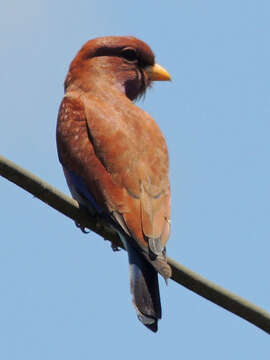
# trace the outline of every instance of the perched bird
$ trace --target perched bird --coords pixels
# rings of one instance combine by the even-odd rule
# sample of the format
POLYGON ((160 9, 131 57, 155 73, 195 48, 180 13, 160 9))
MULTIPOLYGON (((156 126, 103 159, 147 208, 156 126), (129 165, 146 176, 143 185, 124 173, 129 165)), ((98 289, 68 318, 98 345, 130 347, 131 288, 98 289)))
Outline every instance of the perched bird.
POLYGON ((132 298, 139 320, 147 327, 156 333, 158 321, 161 317, 161 310, 158 277, 158 272, 167 280, 171 275, 171 269, 166 260, 165 248, 170 232, 170 192, 168 170, 168 152, 164 138, 157 124, 150 115, 135 105, 133 101, 141 97, 152 82, 170 80, 170 74, 155 62, 155 57, 149 46, 144 42, 134 37, 122 37, 111 36, 97 38, 89 41, 82 47, 71 63, 65 82, 65 95, 60 106, 57 127, 57 144, 59 157, 69 187, 73 197, 94 216, 101 218, 110 229, 118 234, 128 253, 132 298))

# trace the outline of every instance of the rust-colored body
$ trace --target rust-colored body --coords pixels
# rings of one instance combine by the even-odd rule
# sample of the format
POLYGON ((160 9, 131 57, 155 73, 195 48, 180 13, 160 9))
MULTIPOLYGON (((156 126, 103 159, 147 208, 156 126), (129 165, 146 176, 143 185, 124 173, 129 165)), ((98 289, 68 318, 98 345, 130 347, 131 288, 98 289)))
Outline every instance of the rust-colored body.
POLYGON ((57 130, 57 140, 59 157, 64 169, 67 180, 73 194, 80 193, 79 199, 84 196, 69 175, 74 174, 82 181, 86 192, 90 194, 98 205, 100 214, 105 214, 119 227, 126 242, 132 239, 148 262, 167 279, 170 275, 170 268, 167 264, 164 251, 170 232, 170 193, 168 171, 168 153, 164 138, 156 122, 144 111, 135 105, 132 100, 141 95, 151 83, 145 67, 154 65, 154 56, 150 48, 138 39, 130 37, 112 37, 92 40, 83 47, 72 62, 65 82, 66 92, 59 111, 57 130), (137 63, 131 62, 133 54, 128 48, 136 48, 137 63))

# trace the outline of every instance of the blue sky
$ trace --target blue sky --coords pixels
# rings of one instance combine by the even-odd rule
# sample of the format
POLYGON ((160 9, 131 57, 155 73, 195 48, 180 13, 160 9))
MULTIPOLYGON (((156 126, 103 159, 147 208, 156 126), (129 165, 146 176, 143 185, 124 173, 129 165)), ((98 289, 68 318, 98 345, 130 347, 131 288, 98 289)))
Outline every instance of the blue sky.
MULTIPOLYGON (((169 70, 173 78, 172 83, 156 83, 139 105, 151 114, 159 124, 167 139, 170 155, 172 194, 172 232, 168 248, 169 255, 186 266, 270 311, 270 229, 269 225, 270 205, 269 135, 270 127, 270 74, 269 69, 270 5, 269 1, 210 1, 188 0, 164 2, 158 1, 65 1, 11 0, 0 4, 1 88, 1 109, 0 153, 41 177, 64 192, 69 193, 56 155, 55 126, 59 104, 63 95, 63 82, 70 62, 82 44, 90 38, 107 35, 134 35, 146 41, 155 52, 157 61, 169 70)), ((129 293, 127 257, 125 252, 113 253, 109 244, 94 234, 83 235, 70 220, 4 179, 0 178, 1 205, 0 278, 0 359, 73 359, 112 358, 124 359, 178 357, 182 359, 269 359, 269 335, 171 281, 167 287, 161 282, 163 317, 157 334, 152 334, 137 321, 129 293)))

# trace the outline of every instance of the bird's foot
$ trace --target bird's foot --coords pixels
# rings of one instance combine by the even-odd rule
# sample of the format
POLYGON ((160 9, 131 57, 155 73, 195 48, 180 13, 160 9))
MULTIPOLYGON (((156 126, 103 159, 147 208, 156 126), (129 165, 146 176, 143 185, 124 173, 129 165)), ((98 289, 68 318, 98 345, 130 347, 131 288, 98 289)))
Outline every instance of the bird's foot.
POLYGON ((85 234, 91 233, 90 232, 90 230, 85 230, 88 229, 77 222, 75 222, 76 227, 77 227, 85 234))
POLYGON ((111 245, 111 247, 114 252, 117 252, 121 250, 121 248, 116 244, 118 243, 114 243, 112 240, 111 245))

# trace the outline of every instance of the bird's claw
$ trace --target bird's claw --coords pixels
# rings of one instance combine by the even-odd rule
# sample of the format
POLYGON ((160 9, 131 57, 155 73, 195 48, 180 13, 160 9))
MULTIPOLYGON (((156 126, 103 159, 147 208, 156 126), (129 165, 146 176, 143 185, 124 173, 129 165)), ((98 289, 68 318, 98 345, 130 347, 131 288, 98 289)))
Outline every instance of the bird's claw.
POLYGON ((86 230, 86 227, 83 226, 77 222, 75 222, 76 227, 77 227, 85 234, 91 233, 90 232, 90 230, 86 230))
POLYGON ((117 252, 121 250, 121 248, 117 245, 112 242, 111 245, 112 250, 115 252, 117 252))

